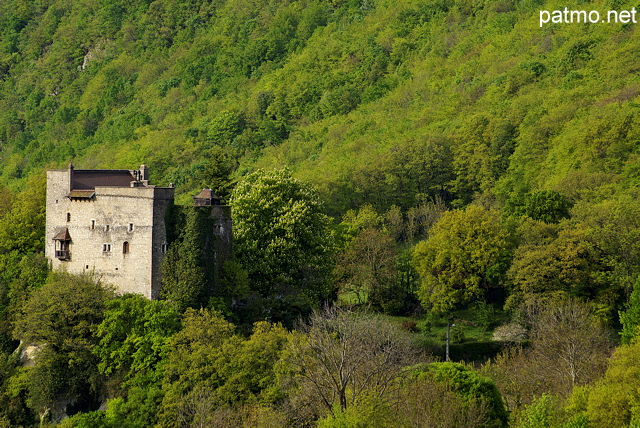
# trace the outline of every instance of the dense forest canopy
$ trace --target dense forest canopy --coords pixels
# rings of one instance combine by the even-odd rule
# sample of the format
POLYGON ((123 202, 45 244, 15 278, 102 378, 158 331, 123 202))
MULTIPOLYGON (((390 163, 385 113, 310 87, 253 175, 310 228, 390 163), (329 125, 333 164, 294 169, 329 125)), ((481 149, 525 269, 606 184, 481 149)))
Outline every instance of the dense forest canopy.
POLYGON ((476 0, 128 0, 7 0, 0 3, 0 427, 57 424, 68 427, 281 426, 448 426, 597 427, 639 424, 640 227, 640 40, 636 23, 540 23, 540 10, 627 11, 637 5, 630 1, 476 0), (154 185, 175 185, 177 197, 160 301, 116 293, 98 278, 51 272, 43 254, 45 171, 72 163, 82 168, 133 168, 146 163, 154 185), (203 186, 214 189, 233 209, 236 253, 213 277, 210 248, 203 245, 207 228, 205 212, 187 206, 203 186), (442 362, 450 347, 454 360, 465 363, 442 362))
MULTIPOLYGON (((371 201, 384 211, 394 204, 405 209, 416 205, 416 195, 440 195, 461 206, 479 193, 504 199, 536 189, 553 189, 574 199, 600 199, 635 186, 637 179, 635 142, 637 137, 636 26, 629 24, 570 24, 540 26, 538 11, 559 9, 553 1, 335 1, 331 2, 85 1, 9 1, 1 4, 0 103, 1 184, 19 190, 25 179, 47 167, 73 163, 87 167, 135 166, 146 162, 156 183, 174 182, 185 196, 207 181, 208 171, 223 154, 241 176, 258 166, 286 166, 319 188, 335 214, 371 201)), ((632 4, 604 2, 574 4, 575 9, 629 9, 632 4)))

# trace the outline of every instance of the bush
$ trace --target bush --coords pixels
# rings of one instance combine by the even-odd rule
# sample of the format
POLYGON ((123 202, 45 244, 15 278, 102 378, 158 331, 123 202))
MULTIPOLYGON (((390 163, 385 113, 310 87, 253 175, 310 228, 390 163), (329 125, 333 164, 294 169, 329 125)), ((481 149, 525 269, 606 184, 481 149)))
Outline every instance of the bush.
POLYGON ((401 327, 406 330, 413 333, 417 333, 419 330, 415 321, 407 320, 405 320, 401 322, 401 327))

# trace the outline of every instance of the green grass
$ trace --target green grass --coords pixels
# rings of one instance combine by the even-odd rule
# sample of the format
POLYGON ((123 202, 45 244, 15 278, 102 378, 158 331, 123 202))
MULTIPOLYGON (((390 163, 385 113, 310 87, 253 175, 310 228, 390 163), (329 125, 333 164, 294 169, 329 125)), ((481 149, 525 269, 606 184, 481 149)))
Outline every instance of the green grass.
MULTIPOLYGON (((450 358, 455 361, 475 362, 484 361, 495 356, 503 348, 503 343, 492 341, 493 328, 508 321, 508 314, 497 310, 492 314, 489 328, 484 328, 479 320, 481 311, 472 307, 466 309, 455 311, 451 314, 452 323, 455 327, 451 326, 450 337, 450 358), (458 332, 462 332, 463 340, 458 332)), ((418 318, 406 317, 389 317, 389 319, 401 325, 407 322, 415 322, 417 329, 414 334, 420 346, 428 352, 432 353, 435 357, 444 359, 445 353, 447 326, 447 317, 430 317, 428 314, 418 318)))

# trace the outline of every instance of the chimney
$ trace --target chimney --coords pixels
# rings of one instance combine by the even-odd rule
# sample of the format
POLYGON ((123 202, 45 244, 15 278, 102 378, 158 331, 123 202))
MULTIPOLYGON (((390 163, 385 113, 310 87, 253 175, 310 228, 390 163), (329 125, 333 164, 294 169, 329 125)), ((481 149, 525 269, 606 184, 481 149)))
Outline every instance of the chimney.
POLYGON ((143 181, 148 181, 149 179, 148 174, 148 170, 147 166, 143 164, 143 165, 140 166, 140 180, 143 181))
POLYGON ((73 181, 74 167, 72 163, 70 163, 68 167, 69 171, 68 178, 69 176, 69 191, 70 193, 72 189, 73 191, 73 181))

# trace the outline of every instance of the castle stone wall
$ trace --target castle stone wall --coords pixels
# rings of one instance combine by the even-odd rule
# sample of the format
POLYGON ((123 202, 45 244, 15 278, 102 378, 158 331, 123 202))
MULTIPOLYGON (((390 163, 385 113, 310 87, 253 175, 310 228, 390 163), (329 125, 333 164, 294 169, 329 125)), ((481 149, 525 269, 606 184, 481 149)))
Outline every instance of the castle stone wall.
POLYGON ((159 266, 163 256, 166 239, 164 220, 166 210, 173 197, 173 188, 163 188, 151 186, 123 187, 95 186, 95 195, 91 198, 69 199, 71 170, 48 170, 47 183, 46 253, 54 269, 67 271, 71 273, 92 273, 104 283, 113 284, 120 293, 137 293, 149 298, 159 298, 160 282, 159 266), (60 260, 55 256, 56 242, 53 238, 66 227, 70 236, 68 260, 60 260))

